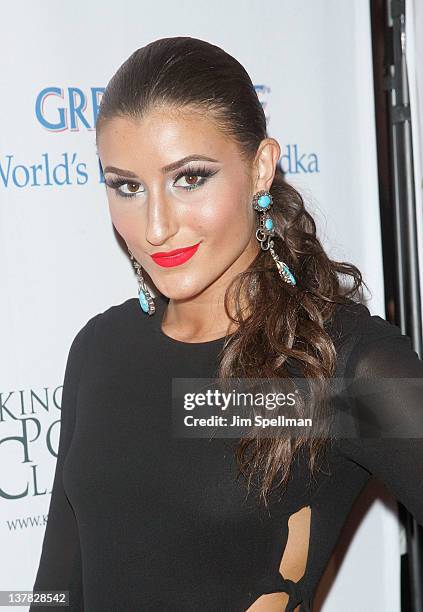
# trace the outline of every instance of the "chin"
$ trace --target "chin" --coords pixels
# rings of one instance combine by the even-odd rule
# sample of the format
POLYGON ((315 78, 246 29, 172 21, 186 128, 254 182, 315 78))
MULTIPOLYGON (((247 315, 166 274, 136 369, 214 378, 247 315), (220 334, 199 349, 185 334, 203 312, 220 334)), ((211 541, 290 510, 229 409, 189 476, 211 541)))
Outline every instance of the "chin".
POLYGON ((176 301, 187 300, 194 298, 203 291, 209 285, 199 284, 190 284, 185 286, 180 282, 175 282, 173 283, 157 283, 156 286, 159 292, 166 296, 168 298, 176 301))

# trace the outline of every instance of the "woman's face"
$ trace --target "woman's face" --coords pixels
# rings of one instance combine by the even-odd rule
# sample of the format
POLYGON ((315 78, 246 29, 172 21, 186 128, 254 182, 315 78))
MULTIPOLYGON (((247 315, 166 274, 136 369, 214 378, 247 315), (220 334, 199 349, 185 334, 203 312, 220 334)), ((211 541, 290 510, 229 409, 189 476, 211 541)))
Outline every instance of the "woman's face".
POLYGON ((241 159, 237 145, 223 134, 205 114, 167 110, 154 110, 141 120, 124 117, 111 118, 103 125, 98 136, 98 151, 105 179, 112 222, 134 256, 150 276, 159 291, 172 299, 187 299, 205 291, 210 297, 216 287, 224 288, 234 274, 245 269, 257 254, 259 246, 255 237, 256 214, 250 202, 255 191, 253 169, 241 159), (161 265, 152 259, 151 254, 192 246, 200 243, 192 258, 178 265, 170 266, 161 265), (192 161, 178 163, 189 156, 192 161))

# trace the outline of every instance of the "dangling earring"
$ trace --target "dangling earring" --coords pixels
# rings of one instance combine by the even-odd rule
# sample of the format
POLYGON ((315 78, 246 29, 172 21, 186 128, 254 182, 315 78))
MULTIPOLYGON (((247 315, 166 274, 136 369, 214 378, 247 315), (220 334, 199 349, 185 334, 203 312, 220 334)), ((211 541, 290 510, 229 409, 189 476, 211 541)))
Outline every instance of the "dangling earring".
POLYGON ((128 250, 129 254, 136 272, 139 286, 139 299, 140 305, 143 311, 151 316, 155 311, 155 304, 153 299, 145 283, 144 279, 142 275, 142 270, 141 266, 134 257, 129 249, 128 250))
POLYGON ((262 190, 256 193, 253 198, 253 208, 261 213, 259 221, 259 226, 256 231, 256 237, 260 244, 262 250, 269 250, 276 264, 279 274, 284 281, 291 285, 296 285, 297 281, 285 262, 280 261, 278 256, 273 249, 274 243, 272 239, 275 233, 273 219, 269 216, 267 211, 270 209, 273 203, 273 198, 269 191, 262 190))

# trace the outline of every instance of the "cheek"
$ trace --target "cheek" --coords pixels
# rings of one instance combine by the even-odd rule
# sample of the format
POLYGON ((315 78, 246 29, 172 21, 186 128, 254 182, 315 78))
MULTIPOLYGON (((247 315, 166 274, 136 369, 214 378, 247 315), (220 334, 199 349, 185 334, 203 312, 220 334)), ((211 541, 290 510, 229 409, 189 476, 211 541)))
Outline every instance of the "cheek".
POLYGON ((245 186, 240 186, 240 189, 232 188, 222 189, 200 206, 198 212, 195 216, 195 222, 198 229, 206 236, 213 237, 218 242, 222 236, 232 235, 234 239, 242 240, 243 237, 248 238, 254 224, 254 209, 249 204, 249 194, 245 192, 245 186))
POLYGON ((134 214, 134 207, 130 208, 130 204, 125 205, 125 201, 121 204, 115 201, 115 198, 110 197, 108 201, 111 220, 117 232, 123 237, 126 242, 132 242, 134 237, 139 233, 138 231, 139 215, 134 214))

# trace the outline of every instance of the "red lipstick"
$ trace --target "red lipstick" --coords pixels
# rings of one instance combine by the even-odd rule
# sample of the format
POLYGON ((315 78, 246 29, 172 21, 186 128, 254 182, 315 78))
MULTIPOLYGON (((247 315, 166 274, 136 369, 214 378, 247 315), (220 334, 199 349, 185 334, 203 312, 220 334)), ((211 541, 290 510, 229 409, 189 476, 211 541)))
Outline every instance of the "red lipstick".
POLYGON ((151 255, 152 259, 159 265, 163 267, 171 267, 179 265, 190 259, 194 254, 197 250, 200 242, 192 246, 186 248, 176 249, 172 251, 164 252, 158 252, 151 255))

